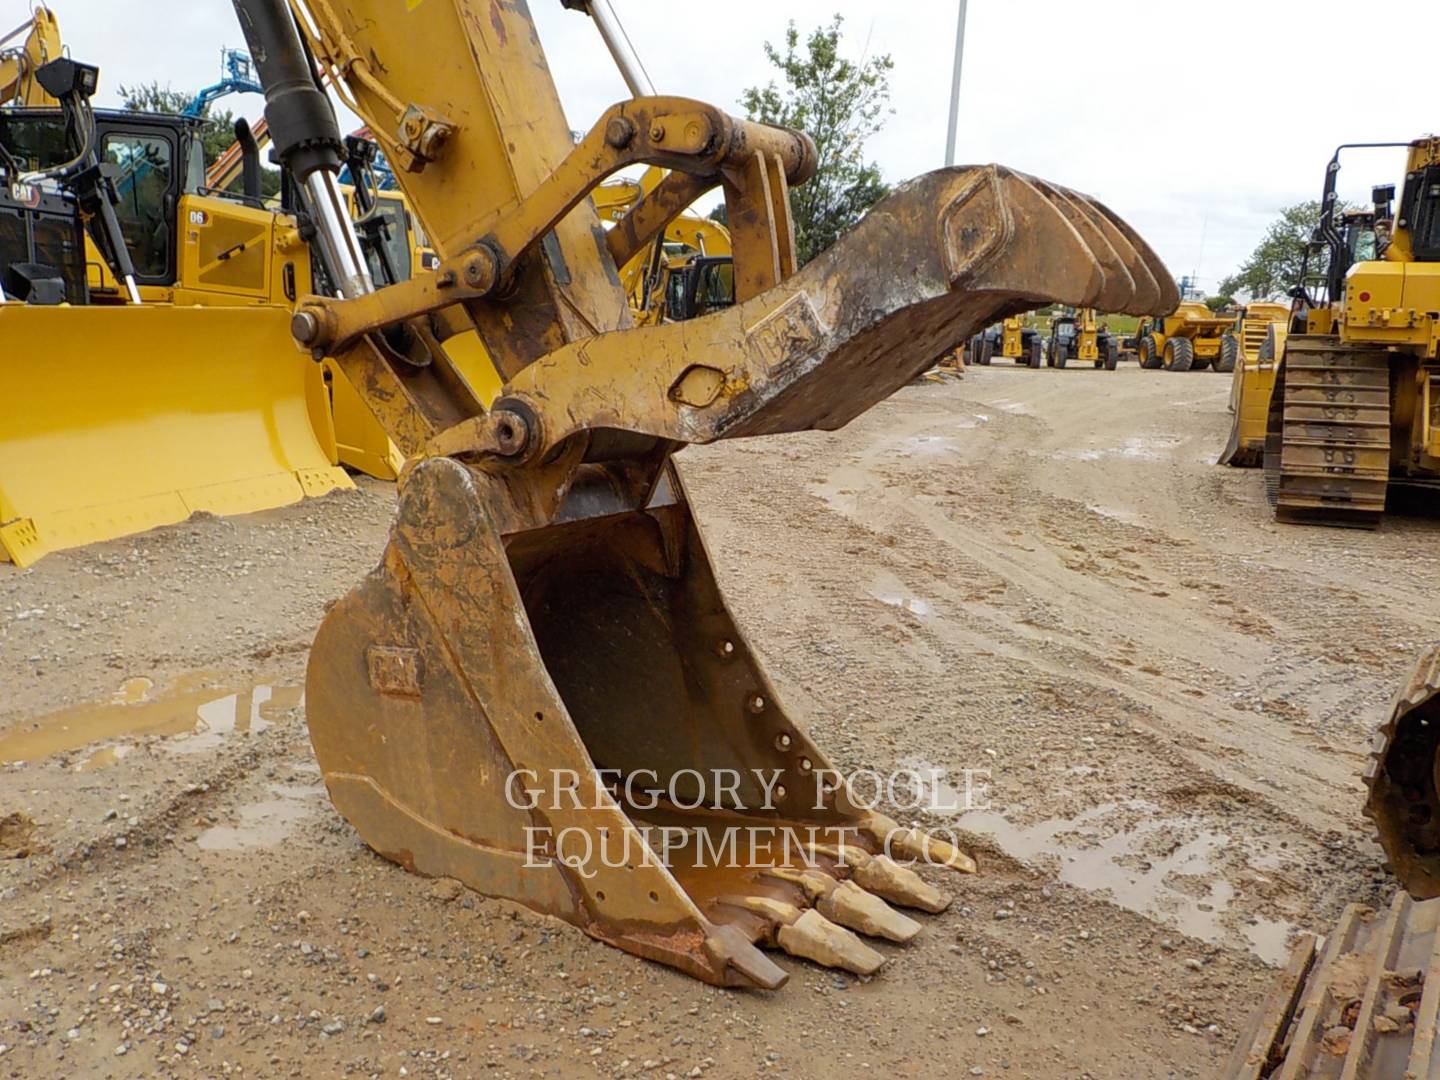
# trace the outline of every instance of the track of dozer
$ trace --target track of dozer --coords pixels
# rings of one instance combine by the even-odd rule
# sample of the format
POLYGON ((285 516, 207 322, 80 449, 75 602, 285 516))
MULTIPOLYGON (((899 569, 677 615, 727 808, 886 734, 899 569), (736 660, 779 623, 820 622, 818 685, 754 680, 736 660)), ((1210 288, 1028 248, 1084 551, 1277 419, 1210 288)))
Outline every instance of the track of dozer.
POLYGON ((1320 951, 1315 937, 1309 934, 1296 947, 1280 981, 1233 1054, 1222 1076, 1227 1080, 1295 1080, 1321 1078, 1420 1080, 1440 1075, 1440 1047, 1436 1046, 1437 1016, 1440 1012, 1440 936, 1440 900, 1417 902, 1402 891, 1385 912, 1351 904, 1320 951))
POLYGON ((1390 404, 1389 371, 1384 352, 1344 345, 1332 338, 1291 338, 1286 346, 1283 375, 1272 398, 1265 457, 1267 491, 1280 520, 1368 528, 1377 526, 1384 510, 1390 458, 1390 404))

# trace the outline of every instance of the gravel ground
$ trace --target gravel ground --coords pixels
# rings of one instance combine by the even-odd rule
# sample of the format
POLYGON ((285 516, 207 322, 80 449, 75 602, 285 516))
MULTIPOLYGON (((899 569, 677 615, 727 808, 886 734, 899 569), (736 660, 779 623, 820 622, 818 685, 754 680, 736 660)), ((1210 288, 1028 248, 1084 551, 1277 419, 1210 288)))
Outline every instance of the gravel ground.
POLYGON ((0 1075, 17 1076, 815 1076, 1192 1077, 1213 1075, 1298 929, 1323 930, 1349 899, 1382 900, 1392 888, 1359 810, 1366 740, 1421 645, 1440 635, 1440 522, 1395 516, 1376 534, 1275 526, 1257 474, 1213 466, 1226 426, 1226 377, 1136 370, 989 370, 909 387, 846 429, 686 451, 685 474, 730 600, 786 702, 841 769, 989 769, 988 807, 925 822, 962 828, 982 866, 976 878, 934 877, 958 898, 874 978, 861 980, 780 956, 792 980, 776 994, 719 991, 597 943, 560 923, 402 870, 372 854, 330 807, 305 733, 301 687, 308 643, 325 608, 377 562, 393 507, 393 489, 377 483, 280 511, 227 520, 208 518, 46 559, 26 572, 0 564, 0 836, 0 1075))

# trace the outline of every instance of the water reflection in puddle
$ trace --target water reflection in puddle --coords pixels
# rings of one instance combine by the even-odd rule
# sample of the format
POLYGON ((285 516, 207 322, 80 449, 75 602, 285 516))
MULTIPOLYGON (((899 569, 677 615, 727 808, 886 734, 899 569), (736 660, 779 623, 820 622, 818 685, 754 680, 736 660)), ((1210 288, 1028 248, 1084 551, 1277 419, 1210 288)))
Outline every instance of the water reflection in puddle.
POLYGON ((1238 930, 1221 922, 1237 893, 1216 867, 1216 855, 1231 842, 1228 835, 1201 827, 1192 818, 1159 816, 1159 808, 1142 800, 1099 805, 1072 819, 1047 820, 1025 828, 1013 825, 997 812, 977 811, 959 816, 958 827, 993 838, 1006 853, 1023 861, 1055 869, 1058 880, 1085 890, 1108 893, 1116 905, 1172 927, 1189 936, 1215 944, 1239 944, 1271 964, 1283 964, 1288 957, 1288 940, 1294 925, 1258 917, 1253 925, 1236 920, 1238 930))
POLYGON ((267 787, 271 797, 239 808, 237 825, 216 825, 205 830, 196 839, 197 846, 206 851, 241 851, 276 847, 290 836, 298 824, 315 813, 322 801, 324 789, 322 785, 271 783, 267 787))
POLYGON ((888 572, 881 572, 873 575, 868 594, 886 605, 907 611, 918 616, 925 617, 933 614, 933 607, 929 602, 909 594, 903 583, 896 575, 888 572))
POLYGON ((153 697, 154 683, 147 678, 126 679, 107 702, 81 705, 17 724, 0 737, 0 763, 38 760, 102 743, 76 767, 78 771, 94 771, 115 764, 131 749, 117 740, 156 736, 176 737, 164 745, 175 752, 190 753, 212 749, 227 737, 239 733, 258 733, 304 700, 302 687, 255 685, 236 690, 214 685, 218 681, 213 675, 195 675, 181 681, 163 695, 153 697))

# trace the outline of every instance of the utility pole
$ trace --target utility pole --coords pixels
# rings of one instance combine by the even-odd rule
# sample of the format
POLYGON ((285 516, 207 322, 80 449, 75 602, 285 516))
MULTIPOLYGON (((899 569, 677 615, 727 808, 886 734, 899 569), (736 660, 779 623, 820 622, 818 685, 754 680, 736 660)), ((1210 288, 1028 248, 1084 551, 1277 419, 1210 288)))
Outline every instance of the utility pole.
POLYGON ((957 128, 967 6, 968 0, 959 0, 959 7, 951 94, 945 158, 946 167, 955 165, 957 128))

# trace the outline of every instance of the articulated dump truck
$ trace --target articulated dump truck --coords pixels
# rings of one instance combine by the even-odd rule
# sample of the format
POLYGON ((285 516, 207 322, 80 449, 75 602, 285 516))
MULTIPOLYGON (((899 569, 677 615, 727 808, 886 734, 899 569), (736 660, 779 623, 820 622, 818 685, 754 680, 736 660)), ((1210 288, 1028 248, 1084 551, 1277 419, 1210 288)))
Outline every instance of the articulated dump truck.
MULTIPOLYGON (((815 146, 803 133, 741 120, 698 100, 644 93, 608 108, 575 142, 525 5, 492 5, 478 18, 467 0, 234 1, 262 80, 273 146, 307 200, 332 200, 340 143, 324 80, 368 123, 439 257, 435 272, 383 287, 300 301, 291 326, 297 342, 345 374, 406 457, 395 524, 379 566, 326 615, 310 655, 305 697, 311 738, 332 801, 373 849, 414 873, 448 877, 571 923, 593 937, 719 986, 777 988, 788 978, 765 948, 868 974, 885 961, 859 934, 905 942, 921 925, 890 905, 939 912, 950 899, 907 861, 972 873, 976 865, 954 845, 863 806, 781 700, 726 606, 674 452, 689 444, 843 426, 989 323, 1053 302, 1139 315, 1174 310, 1177 289, 1151 249, 1109 209, 1074 191, 994 165, 943 169, 901 185, 846 236, 804 268, 797 266, 787 192, 815 172, 815 146), (720 187, 727 204, 736 303, 687 320, 637 326, 618 274, 704 192, 720 187), (588 196, 621 169, 639 164, 668 171, 606 231, 588 196), (493 404, 473 394, 447 354, 448 336, 476 331, 503 385, 493 404), (741 844, 737 860, 733 836, 781 833, 798 843, 741 844)), ((569 4, 592 16, 634 89, 643 86, 607 4, 569 4)), ((344 214, 311 214, 343 261, 352 247, 344 214)))
POLYGON ((1378 839, 1400 889, 1386 909, 1351 903, 1323 943, 1308 933, 1295 947, 1290 962, 1235 1049, 1224 1076, 1228 1080, 1296 1080, 1321 1076, 1362 1080, 1429 1080, 1440 1075, 1440 810, 1440 645, 1425 650, 1373 739, 1365 779, 1369 794, 1363 811, 1376 825, 1378 839))

